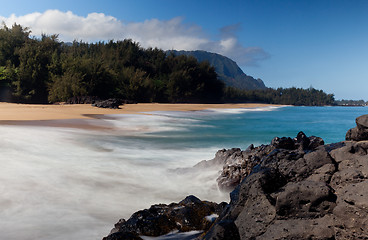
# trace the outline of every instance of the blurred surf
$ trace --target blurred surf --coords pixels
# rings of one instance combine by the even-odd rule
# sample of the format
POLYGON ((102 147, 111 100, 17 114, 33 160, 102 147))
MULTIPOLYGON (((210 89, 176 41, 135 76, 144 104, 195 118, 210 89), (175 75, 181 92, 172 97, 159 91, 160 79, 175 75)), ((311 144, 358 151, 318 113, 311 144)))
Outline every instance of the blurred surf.
POLYGON ((0 207, 1 211, 0 226, 1 238, 14 240, 35 239, 61 240, 68 239, 102 239, 120 218, 126 218, 139 209, 148 208, 151 204, 177 202, 192 193, 201 199, 219 202, 229 200, 229 195, 218 191, 216 180, 219 169, 187 170, 200 161, 212 159, 218 149, 236 147, 245 148, 252 143, 256 145, 269 143, 274 136, 287 136, 294 137, 300 131, 304 131, 308 136, 313 135, 320 136, 327 142, 343 141, 347 130, 354 125, 354 121, 357 116, 368 113, 366 108, 290 107, 274 107, 255 109, 227 109, 184 112, 151 112, 147 115, 112 115, 89 122, 111 127, 107 131, 61 127, 39 126, 0 125, 0 165, 0 207))

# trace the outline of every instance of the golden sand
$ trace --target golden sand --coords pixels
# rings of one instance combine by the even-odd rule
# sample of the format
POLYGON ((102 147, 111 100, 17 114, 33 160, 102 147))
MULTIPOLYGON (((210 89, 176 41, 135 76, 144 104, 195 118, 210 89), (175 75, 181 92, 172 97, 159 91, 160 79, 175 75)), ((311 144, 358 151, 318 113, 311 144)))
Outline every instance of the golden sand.
POLYGON ((62 127, 95 130, 118 130, 108 121, 99 121, 95 119, 107 119, 111 118, 110 114, 148 114, 153 111, 195 111, 209 109, 222 109, 251 108, 273 106, 268 104, 159 104, 155 103, 143 104, 127 104, 119 107, 121 109, 106 109, 93 107, 89 104, 72 104, 50 105, 23 104, 5 103, 0 103, 0 125, 7 125, 39 126, 62 127))
POLYGON ((208 109, 215 109, 250 108, 272 106, 267 104, 164 104, 150 103, 146 104, 142 103, 138 104, 128 104, 124 105, 119 109, 106 109, 93 107, 88 104, 79 104, 47 105, 23 104, 4 103, 0 103, 0 121, 20 121, 51 120, 74 119, 87 119, 96 118, 96 115, 121 114, 140 114, 155 111, 194 111, 208 109))

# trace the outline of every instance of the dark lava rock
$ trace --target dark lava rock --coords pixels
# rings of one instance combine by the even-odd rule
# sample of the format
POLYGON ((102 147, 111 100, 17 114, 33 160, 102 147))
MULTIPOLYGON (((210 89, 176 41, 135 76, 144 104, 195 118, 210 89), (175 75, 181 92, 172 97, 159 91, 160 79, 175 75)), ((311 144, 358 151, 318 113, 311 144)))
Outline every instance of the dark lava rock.
POLYGON ((137 233, 133 232, 115 232, 117 233, 113 233, 108 236, 103 238, 103 240, 143 240, 137 233))
POLYGON ((278 219, 284 219, 296 217, 301 218, 314 218, 323 216, 331 212, 335 205, 336 197, 329 186, 323 182, 318 182, 307 180, 299 182, 289 182, 283 187, 279 189, 280 193, 273 195, 276 201, 275 208, 278 219))
MULTIPOLYGON (((289 174, 294 174, 300 170, 298 168, 303 167, 303 156, 307 153, 314 150, 320 146, 324 145, 324 141, 320 138, 315 136, 307 137, 303 132, 299 132, 296 138, 293 139, 285 137, 280 138, 276 137, 272 140, 270 145, 262 145, 258 147, 250 146, 244 151, 238 148, 235 148, 227 150, 224 149, 217 152, 215 158, 211 161, 224 165, 221 173, 217 180, 220 190, 225 191, 232 191, 246 176, 250 174, 254 167, 261 163, 263 163, 274 160, 276 161, 280 158, 286 158, 296 160, 301 159, 295 167, 295 171, 289 174)), ((286 164, 285 168, 290 167, 286 164)))
MULTIPOLYGON (((322 145, 323 140, 315 137, 311 138, 309 144, 304 135, 299 134, 294 140, 296 148, 292 149, 288 143, 286 148, 277 148, 262 158, 260 162, 242 181, 231 194, 231 202, 204 237, 204 239, 222 239, 219 234, 228 230, 234 235, 233 239, 368 239, 368 141, 353 141, 322 145), (224 229, 220 223, 227 222, 228 229, 224 229)), ((357 121, 357 128, 362 129, 368 122, 360 117, 357 121)), ((282 141, 289 141, 287 138, 282 141)))
POLYGON ((99 98, 95 96, 75 96, 70 98, 64 103, 69 104, 90 104, 93 106, 105 108, 118 108, 120 104, 121 105, 128 104, 136 104, 137 102, 133 100, 128 100, 116 99, 114 98, 106 100, 102 100, 99 98))
POLYGON ((368 140, 368 115, 364 115, 359 117, 356 119, 356 127, 349 130, 346 135, 346 140, 349 141, 359 141, 368 140))
POLYGON ((272 140, 271 145, 272 145, 276 148, 283 149, 287 149, 291 150, 295 149, 295 142, 289 136, 288 138, 286 137, 278 138, 280 137, 276 137, 272 140))
POLYGON ((110 235, 104 238, 104 240, 115 240, 127 239, 126 236, 130 236, 139 237, 139 235, 150 236, 161 236, 176 230, 183 232, 198 230, 207 231, 213 223, 214 220, 223 210, 226 205, 226 203, 217 204, 212 202, 202 201, 194 196, 187 196, 185 199, 178 203, 173 203, 169 205, 163 204, 154 205, 147 209, 136 212, 127 220, 122 219, 116 224, 114 229, 112 229, 110 235), (214 219, 208 217, 212 215, 214 219))
POLYGON ((240 238, 239 233, 237 227, 233 221, 222 220, 218 222, 210 229, 210 230, 207 235, 213 236, 212 237, 212 239, 217 240, 235 240, 240 238))
POLYGON ((93 106, 101 108, 105 108, 118 109, 121 104, 122 106, 123 101, 119 99, 111 98, 112 99, 103 100, 99 100, 95 101, 92 105, 93 106))
POLYGON ((324 143, 324 142, 322 138, 314 136, 310 136, 312 137, 309 137, 309 143, 307 149, 312 149, 312 150, 317 148, 318 147, 325 144, 324 143))

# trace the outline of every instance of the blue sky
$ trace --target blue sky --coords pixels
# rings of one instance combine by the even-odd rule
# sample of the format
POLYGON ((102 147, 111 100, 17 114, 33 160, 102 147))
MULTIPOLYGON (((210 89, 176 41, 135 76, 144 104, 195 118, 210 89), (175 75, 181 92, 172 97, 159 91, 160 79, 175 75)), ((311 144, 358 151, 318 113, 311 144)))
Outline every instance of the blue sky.
POLYGON ((130 38, 141 43, 143 47, 157 47, 165 49, 182 49, 189 50, 200 49, 219 53, 228 56, 237 62, 246 74, 262 79, 268 87, 313 87, 334 94, 337 99, 361 99, 368 100, 368 1, 291 0, 253 1, 185 0, 145 0, 123 1, 113 0, 97 1, 93 0, 87 1, 48 1, 38 0, 33 1, 13 0, 2 4, 0 11, 0 19, 10 25, 15 21, 25 26, 29 26, 35 35, 42 33, 58 33, 62 41, 69 41, 75 39, 89 41, 130 38))

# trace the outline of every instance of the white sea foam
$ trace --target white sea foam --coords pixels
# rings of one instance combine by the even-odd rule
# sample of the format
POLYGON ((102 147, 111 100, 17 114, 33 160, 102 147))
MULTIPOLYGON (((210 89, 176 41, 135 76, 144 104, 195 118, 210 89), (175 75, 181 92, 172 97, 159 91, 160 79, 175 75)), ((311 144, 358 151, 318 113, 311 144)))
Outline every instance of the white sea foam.
POLYGON ((181 200, 190 193, 202 199, 220 202, 228 199, 228 195, 218 192, 215 180, 218 173, 216 169, 196 171, 174 171, 179 167, 191 167, 200 160, 212 158, 217 148, 182 148, 175 145, 156 144, 154 140, 144 140, 153 132, 177 129, 179 127, 185 130, 188 123, 186 119, 175 119, 165 116, 145 116, 136 115, 123 117, 124 119, 107 120, 119 129, 113 133, 45 127, 0 126, 1 137, 0 142, 0 183, 0 207, 1 211, 0 226, 1 238, 16 240, 38 239, 42 240, 89 239, 100 239, 109 232, 115 222, 122 217, 127 218, 135 211, 146 208, 155 203, 168 203, 181 200))
POLYGON ((176 231, 162 236, 156 237, 141 236, 142 239, 145 240, 173 240, 184 239, 188 240, 192 239, 196 239, 196 237, 202 233, 202 231, 198 231, 180 232, 176 231))
POLYGON ((168 112, 150 112, 150 115, 130 115, 126 114, 122 115, 108 115, 114 118, 110 120, 106 119, 105 121, 111 124, 116 128, 125 131, 129 133, 133 132, 135 134, 139 132, 148 133, 160 132, 167 131, 185 131, 186 126, 195 124, 196 122, 200 122, 200 120, 188 118, 188 114, 185 118, 181 118, 180 112, 176 112, 172 113, 168 112))
POLYGON ((286 106, 266 106, 266 107, 244 108, 211 108, 203 110, 193 111, 162 111, 146 112, 152 115, 164 117, 174 117, 177 119, 183 118, 187 121, 199 121, 198 118, 212 116, 210 115, 217 114, 240 114, 248 112, 274 111, 281 108, 286 106))
POLYGON ((217 214, 212 214, 210 215, 205 217, 206 220, 212 222, 213 222, 220 216, 217 214))
POLYGON ((269 111, 273 111, 278 109, 282 107, 283 106, 268 106, 266 107, 247 108, 229 108, 219 109, 221 108, 213 109, 204 110, 207 111, 216 113, 233 114, 239 114, 247 112, 252 112, 269 111))

